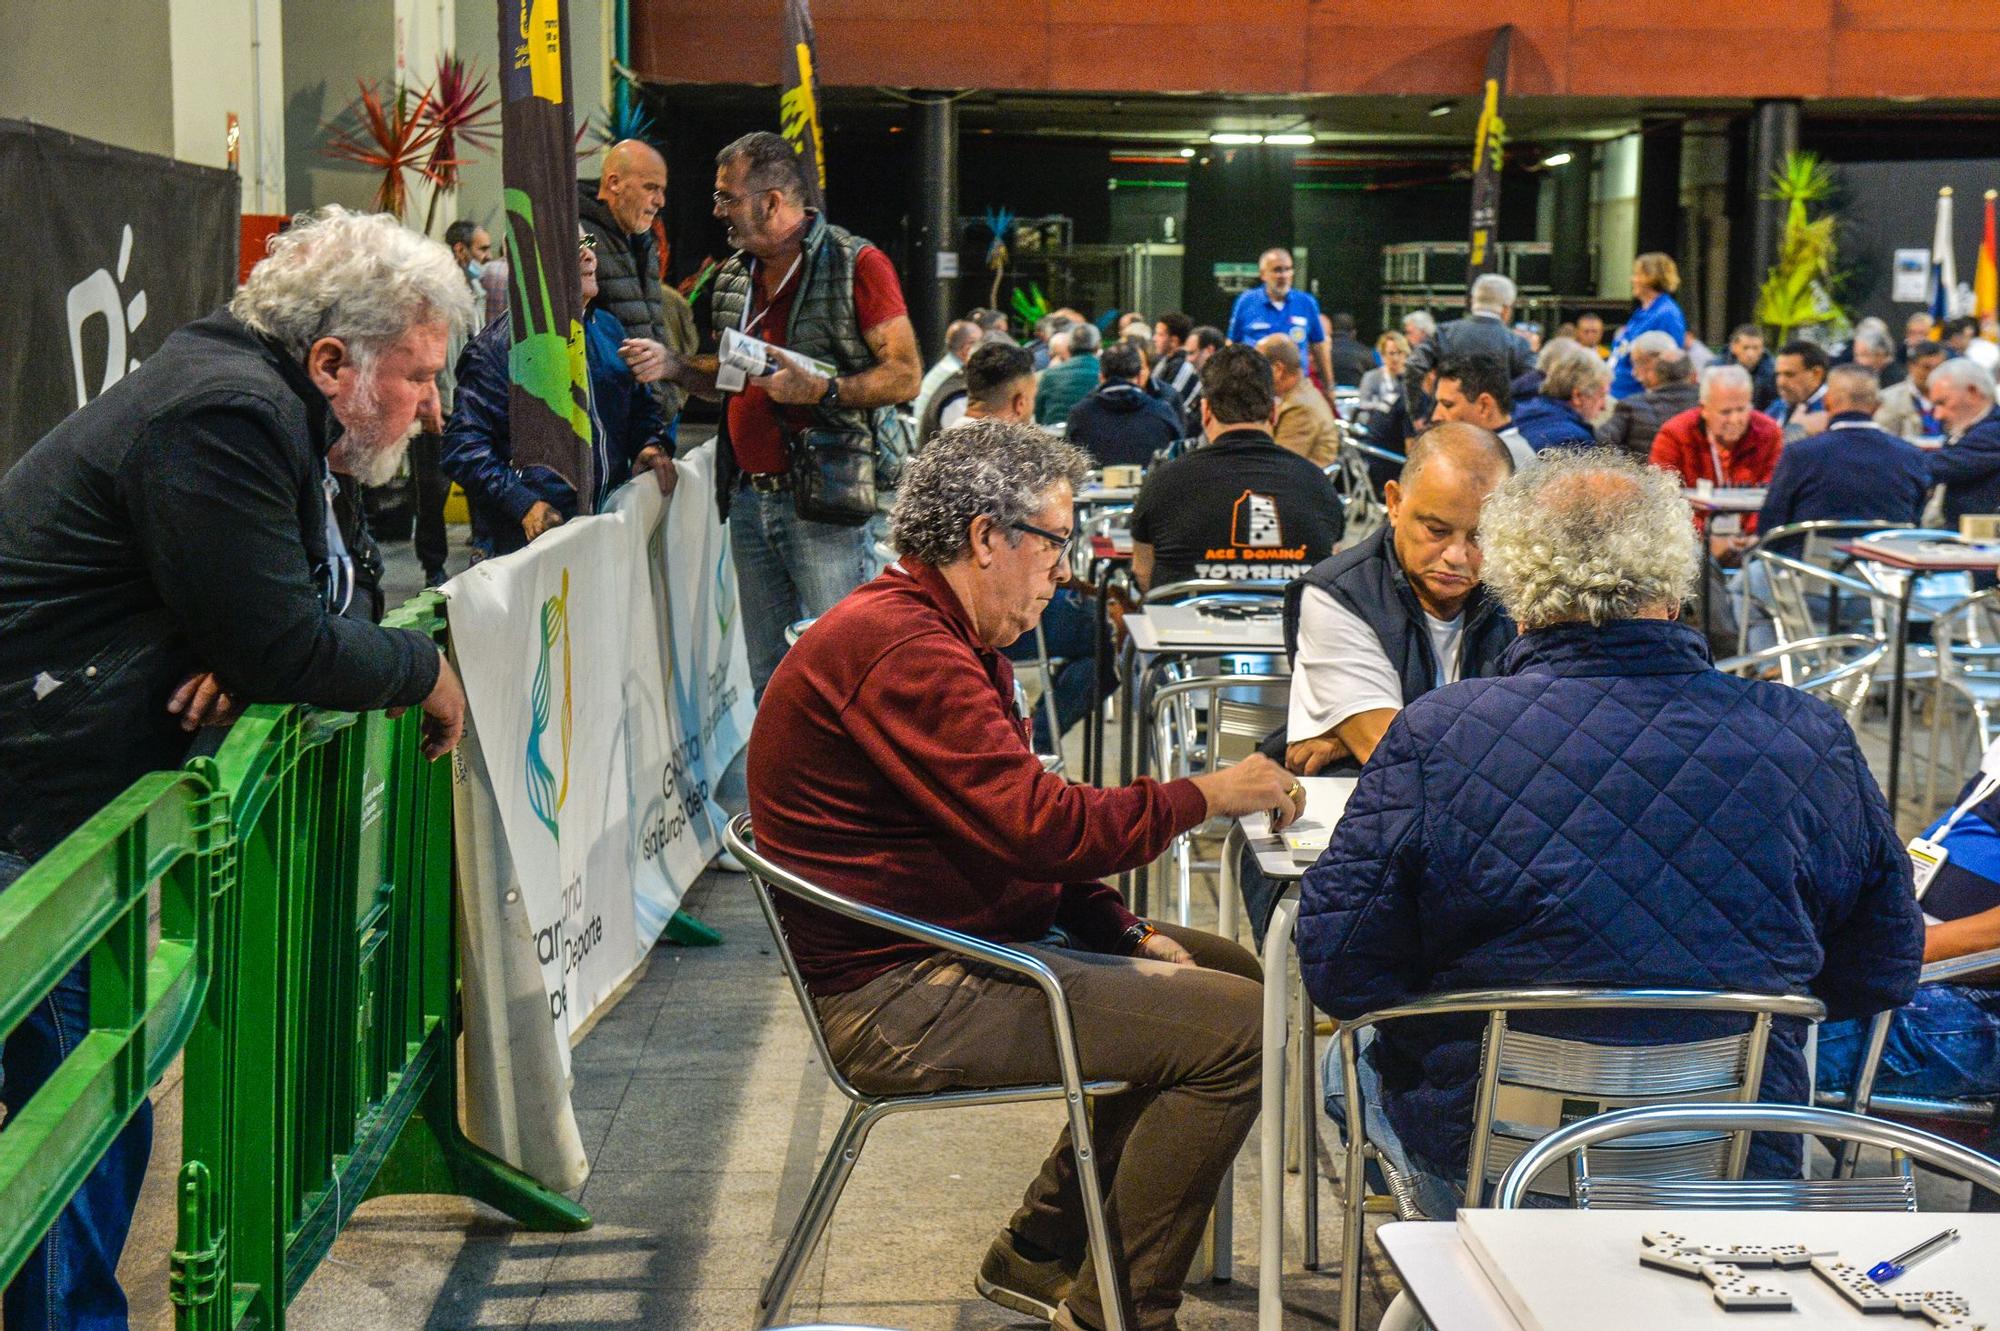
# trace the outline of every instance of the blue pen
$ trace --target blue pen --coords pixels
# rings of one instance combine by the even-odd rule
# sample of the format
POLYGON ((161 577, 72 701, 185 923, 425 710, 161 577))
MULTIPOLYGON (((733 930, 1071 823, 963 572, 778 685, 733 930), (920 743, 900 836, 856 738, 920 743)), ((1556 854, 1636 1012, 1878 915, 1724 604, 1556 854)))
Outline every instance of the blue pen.
POLYGON ((1951 1228, 1925 1240, 1893 1258, 1878 1263, 1866 1272, 1868 1279, 1879 1285, 1884 1285, 1903 1275, 1908 1269, 1954 1242, 1960 1237, 1958 1229, 1951 1228))

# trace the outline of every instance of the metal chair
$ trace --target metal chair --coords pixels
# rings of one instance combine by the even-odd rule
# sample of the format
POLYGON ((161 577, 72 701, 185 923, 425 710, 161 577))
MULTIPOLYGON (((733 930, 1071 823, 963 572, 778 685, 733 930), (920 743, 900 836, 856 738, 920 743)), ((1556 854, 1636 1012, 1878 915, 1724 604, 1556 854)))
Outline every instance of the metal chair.
POLYGON ((785 635, 788 647, 797 643, 802 635, 816 622, 816 617, 798 620, 787 626, 785 635))
MULTIPOLYGON (((1797 579, 1788 580, 1793 590, 1812 590, 1874 606, 1878 624, 1893 613, 1893 601, 1883 597, 1870 584, 1846 572, 1850 561, 1834 549, 1835 544, 1898 529, 1903 525, 1883 520, 1833 520, 1793 522, 1759 534, 1757 544, 1746 554, 1743 563, 1746 575, 1755 561, 1777 558, 1764 570, 1772 575, 1773 601, 1778 594, 1777 568, 1798 570, 1809 582, 1809 589, 1797 589, 1797 579)), ((1778 605, 1752 597, 1758 606, 1774 619, 1779 642, 1843 631, 1837 626, 1819 621, 1801 596, 1778 605)), ((1739 623, 1739 654, 1748 651, 1749 615, 1743 615, 1739 623)))
MULTIPOLYGON (((1341 1331, 1356 1328, 1369 1163, 1381 1169, 1400 1220, 1420 1219, 1412 1187, 1367 1138, 1365 1105, 1358 1074, 1359 1033, 1393 1021, 1481 1014, 1487 1021, 1477 1083, 1464 1205, 1479 1206, 1487 1186, 1587 1099, 1599 1108, 1680 1100, 1754 1100, 1761 1082, 1771 1023, 1780 1016, 1817 1023, 1824 1007, 1812 997, 1672 989, 1548 988, 1435 994, 1342 1023, 1337 1036, 1346 1095, 1346 1167, 1340 1190, 1343 1213, 1341 1331), (1514 1030, 1508 1019, 1523 1014, 1577 1013, 1588 1011, 1749 1017, 1744 1032, 1673 1044, 1608 1045, 1514 1030)), ((1626 1147, 1619 1161, 1635 1178, 1684 1177, 1694 1172, 1739 1177, 1749 1148, 1746 1134, 1688 1133, 1626 1147)), ((1310 1197, 1316 1189, 1310 1150, 1302 1183, 1310 1197)), ((1308 1231, 1308 1255, 1317 1243, 1308 1231)))
POLYGON ((1343 544, 1350 545, 1370 535, 1387 520, 1386 507, 1371 478, 1362 445, 1346 441, 1345 436, 1337 458, 1323 469, 1341 499, 1345 521, 1343 544))
POLYGON ((2000 1192, 2000 1163, 1931 1133, 1840 1110, 1785 1105, 1690 1103, 1616 1110, 1571 1123, 1541 1138, 1515 1161, 1500 1181, 1493 1204, 1498 1209, 1517 1209, 1532 1179, 1574 1154, 1573 1196, 1578 1209, 1629 1209, 1918 1210, 1912 1161, 2000 1192), (1890 1149, 1895 1172, 1887 1176, 1860 1178, 1754 1180, 1685 1177, 1659 1179, 1593 1176, 1588 1168, 1587 1148, 1635 1137, 1677 1137, 1709 1131, 1742 1135, 1753 1131, 1807 1134, 1890 1149))
MULTIPOLYGON (((1996 732, 1996 710, 2000 710, 2000 589, 1987 589, 1935 613, 1931 622, 1932 644, 1936 654, 1935 679, 1938 691, 1934 704, 1939 712, 1932 730, 1926 798, 1934 806, 1946 690, 1963 698, 1969 709, 1978 752, 1985 752, 1996 732)), ((1961 742, 1955 767, 1962 772, 1970 758, 1965 745, 1961 742)))
POLYGON ((1715 662, 1715 668, 1724 673, 1745 677, 1758 677, 1773 664, 1779 666, 1781 682, 1827 700, 1842 709, 1851 726, 1856 724, 1888 647, 1866 634, 1834 634, 1782 642, 1772 647, 1715 662))
POLYGON ((744 864, 823 1067, 850 1105, 784 1249, 762 1287, 756 1324, 760 1331, 777 1326, 787 1312, 804 1265, 823 1234, 871 1129, 880 1119, 895 1113, 1048 1100, 1065 1100, 1091 1254, 1108 1331, 1125 1331, 1124 1292, 1114 1258, 1087 1106, 1091 1097, 1118 1094, 1130 1089, 1123 1081, 1085 1081, 1066 995, 1056 973, 1031 954, 852 901, 780 868, 757 851, 748 815, 738 815, 725 830, 725 846, 744 864), (1050 1029, 1061 1075, 1057 1083, 894 1095, 870 1095, 848 1081, 831 1055, 817 1010, 797 964, 773 896, 774 891, 825 911, 1019 976, 1040 988, 1049 1003, 1050 1029))

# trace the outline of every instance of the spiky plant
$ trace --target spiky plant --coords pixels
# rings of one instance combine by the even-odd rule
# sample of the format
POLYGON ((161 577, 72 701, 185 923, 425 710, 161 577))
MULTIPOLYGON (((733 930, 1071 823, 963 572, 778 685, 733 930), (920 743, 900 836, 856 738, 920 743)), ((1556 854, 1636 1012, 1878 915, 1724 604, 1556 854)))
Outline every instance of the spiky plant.
POLYGON ((430 93, 429 119, 436 132, 424 170, 433 185, 424 230, 430 233, 441 195, 457 191, 460 169, 467 159, 459 154, 470 151, 491 152, 498 130, 497 99, 483 101, 489 81, 464 60, 451 54, 440 54, 430 93))
POLYGON ((380 172, 372 207, 402 219, 408 202, 408 184, 405 173, 412 170, 429 179, 428 157, 439 131, 431 116, 431 92, 412 95, 409 89, 400 86, 387 98, 375 80, 359 79, 360 96, 336 122, 327 126, 328 139, 325 150, 330 155, 380 172))
POLYGON ((1768 270, 1757 301, 1757 319, 1773 330, 1773 344, 1783 344, 1794 330, 1802 326, 1846 322, 1846 313, 1833 297, 1843 277, 1837 269, 1837 218, 1833 213, 1811 218, 1808 206, 1823 204, 1834 192, 1838 184, 1833 170, 1813 152, 1790 152, 1780 169, 1772 174, 1772 187, 1763 197, 1787 203, 1786 219, 1777 263, 1768 270))

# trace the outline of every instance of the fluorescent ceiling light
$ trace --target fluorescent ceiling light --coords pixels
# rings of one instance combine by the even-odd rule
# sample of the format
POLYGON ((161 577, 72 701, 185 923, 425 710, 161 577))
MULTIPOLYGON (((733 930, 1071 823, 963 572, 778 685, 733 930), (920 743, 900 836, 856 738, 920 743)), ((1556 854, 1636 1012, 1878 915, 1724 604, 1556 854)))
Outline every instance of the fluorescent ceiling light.
POLYGON ((1432 118, 1440 117, 1450 114, 1454 108, 1453 103, 1449 101, 1445 101, 1436 104, 1429 108, 1427 114, 1432 118))
POLYGON ((1264 139, 1265 144, 1283 146, 1307 146, 1317 142, 1317 135, 1309 132, 1285 133, 1267 135, 1264 139))
POLYGON ((1573 159, 1573 153, 1566 151, 1562 151, 1551 155, 1542 161, 1542 166, 1546 168, 1555 168, 1569 164, 1573 159))
POLYGON ((1179 150, 1180 157, 1185 158, 1191 158, 1195 156, 1195 149, 1191 147, 1184 147, 1179 150))
POLYGON ((1259 144, 1265 142, 1264 135, 1257 133, 1214 132, 1209 135, 1209 141, 1214 144, 1232 146, 1259 144))

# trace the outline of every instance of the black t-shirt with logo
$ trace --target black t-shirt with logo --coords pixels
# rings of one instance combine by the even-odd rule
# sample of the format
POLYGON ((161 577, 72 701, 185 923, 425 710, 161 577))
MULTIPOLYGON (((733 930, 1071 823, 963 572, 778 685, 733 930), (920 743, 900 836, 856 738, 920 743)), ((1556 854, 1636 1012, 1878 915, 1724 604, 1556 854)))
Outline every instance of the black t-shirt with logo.
POLYGON ((1133 541, 1154 547, 1153 587, 1195 578, 1291 580, 1331 554, 1344 532, 1342 502, 1329 479, 1311 461, 1278 446, 1264 429, 1238 429, 1224 433, 1206 445, 1157 467, 1147 478, 1135 502, 1132 523, 1133 541))

